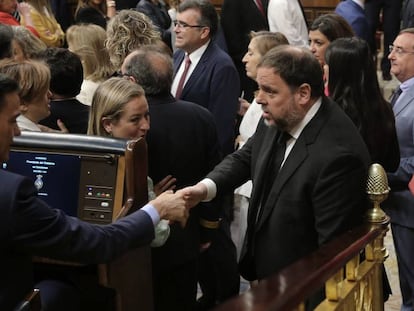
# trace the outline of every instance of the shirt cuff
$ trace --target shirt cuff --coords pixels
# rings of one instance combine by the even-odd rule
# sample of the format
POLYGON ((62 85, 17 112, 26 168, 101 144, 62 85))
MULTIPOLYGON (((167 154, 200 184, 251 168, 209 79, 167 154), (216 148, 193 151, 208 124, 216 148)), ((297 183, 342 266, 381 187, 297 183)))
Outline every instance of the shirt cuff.
POLYGON ((155 227, 160 221, 160 217, 158 212, 155 207, 151 204, 147 204, 140 209, 147 213, 150 217, 155 227))
POLYGON ((201 202, 206 202, 210 201, 216 197, 217 191, 217 187, 214 181, 208 178, 206 178, 199 182, 205 185, 207 189, 207 194, 206 198, 201 202))

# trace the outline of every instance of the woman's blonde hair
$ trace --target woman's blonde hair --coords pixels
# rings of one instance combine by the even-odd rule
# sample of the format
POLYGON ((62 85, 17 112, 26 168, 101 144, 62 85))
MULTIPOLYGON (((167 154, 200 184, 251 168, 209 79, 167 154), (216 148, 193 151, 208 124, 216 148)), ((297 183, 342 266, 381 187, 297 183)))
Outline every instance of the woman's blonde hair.
POLYGON ((96 82, 100 82, 105 80, 112 76, 115 70, 109 59, 108 52, 105 47, 106 33, 102 27, 92 24, 82 24, 80 25, 73 25, 68 28, 66 33, 66 37, 70 50, 79 56, 82 62, 84 73, 84 78, 96 82))
POLYGON ((107 118, 116 123, 120 118, 126 104, 137 97, 141 97, 145 95, 144 90, 136 83, 126 79, 114 77, 107 80, 100 84, 96 90, 93 97, 89 117, 89 121, 87 135, 107 136, 111 136, 105 129, 103 125, 103 118, 107 118))
POLYGON ((26 27, 22 26, 15 26, 12 27, 14 35, 13 39, 14 39, 17 44, 19 44, 24 56, 26 59, 35 58, 39 58, 42 52, 47 49, 47 45, 45 43, 35 36, 26 27))
POLYGON ((30 103, 35 100, 40 96, 43 96, 49 90, 51 74, 48 66, 44 62, 35 60, 28 60, 20 62, 10 59, 5 59, 0 61, 0 73, 2 73, 19 83, 19 95, 22 104, 30 103))
POLYGON ((274 47, 281 45, 287 45, 289 44, 288 40, 285 35, 279 32, 261 31, 256 32, 251 30, 250 35, 251 40, 255 39, 256 46, 261 56, 264 56, 267 52, 268 51, 274 47))
POLYGON ((160 39, 160 35, 149 18, 147 16, 140 12, 132 10, 121 10, 118 14, 112 17, 107 26, 107 36, 106 45, 112 64, 118 69, 120 68, 125 58, 128 54, 144 45, 154 44, 160 39))

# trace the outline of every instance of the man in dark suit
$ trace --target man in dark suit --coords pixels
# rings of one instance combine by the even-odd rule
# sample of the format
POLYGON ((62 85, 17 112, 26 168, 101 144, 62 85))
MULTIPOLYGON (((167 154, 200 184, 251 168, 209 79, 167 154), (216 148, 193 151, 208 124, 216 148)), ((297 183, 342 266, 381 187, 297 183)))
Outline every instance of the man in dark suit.
POLYGON ((365 6, 365 0, 346 0, 339 3, 334 12, 343 17, 351 26, 356 35, 361 38, 367 41, 369 40, 368 21, 365 11, 364 4, 365 6))
MULTIPOLYGON (((218 17, 215 9, 209 0, 186 0, 179 5, 174 30, 176 37, 175 45, 178 49, 174 55, 174 69, 175 75, 172 86, 172 94, 177 98, 196 103, 208 109, 213 115, 216 125, 221 152, 225 155, 234 152, 236 114, 238 109, 240 85, 237 71, 230 57, 214 43, 212 39, 218 30, 218 17)), ((201 310, 211 308, 215 303, 238 293, 239 289, 239 278, 234 269, 221 270, 224 266, 237 266, 237 255, 235 246, 231 239, 230 230, 232 204, 229 196, 223 200, 223 205, 219 230, 215 236, 215 240, 203 252, 200 257, 200 277, 199 281, 203 294, 199 306, 201 310)))
POLYGON ((42 53, 42 57, 50 68, 51 73, 50 92, 51 90, 50 114, 47 118, 43 119, 39 123, 55 130, 61 130, 57 124, 58 120, 62 121, 70 133, 81 134, 86 134, 88 126, 89 112, 90 107, 79 102, 76 97, 80 92, 83 79, 83 70, 80 58, 75 54, 64 48, 49 48, 42 53))
POLYGON ((269 30, 267 15, 268 0, 260 0, 260 2, 253 0, 224 0, 221 11, 221 16, 220 20, 226 41, 229 55, 230 55, 238 71, 241 84, 241 88, 240 92, 244 92, 243 97, 250 102, 254 99, 254 93, 257 89, 257 85, 255 81, 246 76, 245 66, 242 60, 247 51, 250 40, 249 35, 251 31, 269 30))
MULTIPOLYGON (((2 280, 0 287, 0 310, 13 310, 17 305, 33 287, 32 255, 43 256, 56 259, 88 263, 102 263, 110 260, 132 248, 149 243, 154 237, 154 225, 162 218, 184 222, 188 214, 184 206, 184 202, 181 196, 167 192, 156 198, 140 210, 112 224, 104 226, 90 224, 73 217, 66 216, 61 210, 52 209, 37 197, 37 192, 31 180, 4 170, 0 170, 0 261, 2 280)), ((0 75, 0 162, 8 161, 10 147, 13 137, 21 134, 15 120, 20 113, 20 103, 17 83, 3 75, 0 75)), ((67 310, 62 300, 62 307, 58 310, 67 310)))
MULTIPOLYGON (((206 108, 212 113, 215 120, 222 155, 230 154, 234 149, 236 115, 239 103, 238 99, 240 87, 239 76, 231 58, 212 41, 218 27, 218 17, 214 7, 209 0, 186 0, 179 5, 174 30, 176 37, 175 45, 178 49, 174 54, 174 69, 175 75, 172 86, 172 93, 177 98, 196 103, 206 108)), ((237 259, 236 249, 230 237, 230 228, 232 203, 226 201, 221 216, 220 226, 214 242, 202 252, 201 259, 200 278, 199 282, 203 292, 202 309, 211 307, 217 300, 221 300, 238 293, 239 281, 233 270, 225 270, 220 273, 221 267, 235 265, 237 264, 237 259)))
MULTIPOLYGON (((217 134, 213 117, 207 109, 193 103, 175 99, 170 92, 173 76, 173 69, 171 57, 152 47, 145 47, 127 56, 121 68, 122 74, 129 77, 143 87, 149 106, 151 121, 151 129, 146 137, 148 145, 149 175, 156 184, 166 175, 172 175, 176 180, 176 187, 179 189, 195 183, 217 165, 221 159, 217 134)), ((197 261, 199 254, 200 244, 209 240, 210 236, 215 231, 211 226, 218 228, 216 204, 204 203, 191 210, 189 220, 185 228, 172 224, 170 237, 162 247, 152 248, 152 259, 154 294, 154 305, 156 311, 170 310, 183 311, 190 311, 194 310, 197 292, 197 261)))
POLYGON ((323 83, 321 66, 308 50, 290 46, 280 46, 269 51, 258 65, 257 78, 259 92, 256 98, 257 102, 262 105, 263 117, 254 136, 239 150, 228 156, 202 181, 192 187, 182 190, 190 206, 201 200, 208 200, 218 194, 225 193, 250 179, 254 182, 248 217, 248 227, 239 265, 240 273, 249 280, 263 279, 278 271, 314 250, 337 235, 362 222, 366 204, 365 184, 367 171, 370 161, 367 149, 355 126, 337 105, 323 95, 323 83))
POLYGON ((414 125, 414 28, 409 28, 401 31, 394 41, 389 55, 389 59, 391 63, 391 72, 401 83, 399 87, 400 92, 396 92, 391 101, 395 117, 395 122, 398 140, 400 148, 400 164, 396 172, 388 174, 391 192, 388 200, 384 202, 384 209, 391 218, 391 226, 395 248, 397 256, 398 268, 401 292, 402 296, 402 305, 401 310, 414 310, 414 278, 413 274, 414 248, 414 196, 410 192, 408 187, 410 179, 414 174, 414 135, 412 130, 414 125))

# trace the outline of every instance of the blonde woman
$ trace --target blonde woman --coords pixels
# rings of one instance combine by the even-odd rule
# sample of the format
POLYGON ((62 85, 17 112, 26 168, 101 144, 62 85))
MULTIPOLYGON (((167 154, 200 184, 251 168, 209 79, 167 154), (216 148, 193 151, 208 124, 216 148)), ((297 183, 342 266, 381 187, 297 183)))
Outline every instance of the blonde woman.
MULTIPOLYGON (((30 9, 30 16, 32 21, 32 25, 36 30, 40 38, 47 46, 52 47, 60 47, 64 45, 65 35, 60 25, 57 21, 52 11, 50 4, 48 0, 27 0, 27 4, 29 5, 30 9)), ((22 15, 21 24, 27 27, 28 21, 22 15)))
POLYGON ((31 33, 26 27, 20 26, 12 27, 14 35, 12 44, 13 52, 13 58, 17 61, 22 61, 30 59, 37 59, 39 56, 47 47, 45 43, 31 33))
MULTIPOLYGON (((88 131, 87 135, 93 135, 126 139, 136 139, 140 137, 145 137, 150 127, 149 111, 148 104, 141 86, 136 83, 129 80, 115 77, 103 82, 98 88, 94 96, 89 117, 88 131)), ((153 199, 158 195, 167 190, 174 189, 176 179, 168 175, 156 185, 154 187, 152 181, 148 176, 148 190, 149 198, 153 199)), ((170 229, 167 221, 161 221, 155 228, 156 238, 152 241, 151 246, 155 247, 162 246, 169 236, 170 229)))
POLYGON ((144 45, 157 44, 162 44, 159 32, 154 27, 150 19, 142 13, 132 10, 122 10, 110 20, 107 26, 107 38, 106 45, 112 64, 119 70, 126 56, 131 52, 144 45))
POLYGON ((111 0, 79 0, 75 13, 75 24, 94 24, 98 25, 104 29, 106 29, 107 21, 116 14, 116 5, 115 1, 111 0))
POLYGON ((40 132, 41 128, 39 127, 38 122, 51 114, 49 104, 51 94, 49 90, 51 74, 48 66, 42 62, 33 60, 20 62, 10 59, 5 59, 0 62, 0 72, 6 75, 10 78, 19 83, 20 110, 21 114, 17 119, 17 123, 20 129, 21 130, 36 131, 40 132))
POLYGON ((91 105, 93 95, 99 84, 106 80, 114 74, 115 70, 109 59, 108 53, 105 47, 106 33, 102 27, 92 24, 83 25, 74 25, 68 28, 67 33, 67 41, 69 50, 78 55, 81 59, 84 73, 84 80, 82 84, 81 91, 77 98, 81 102, 86 105, 91 105))

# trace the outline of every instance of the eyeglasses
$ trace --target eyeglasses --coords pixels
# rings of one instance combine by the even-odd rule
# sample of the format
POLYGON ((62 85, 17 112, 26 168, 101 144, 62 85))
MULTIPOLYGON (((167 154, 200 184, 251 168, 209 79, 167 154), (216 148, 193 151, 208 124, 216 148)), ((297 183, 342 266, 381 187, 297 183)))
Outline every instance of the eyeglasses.
POLYGON ((207 26, 199 25, 190 25, 184 22, 179 21, 175 20, 173 22, 175 27, 176 26, 178 28, 185 28, 183 29, 192 28, 202 28, 207 26))
POLYGON ((390 53, 394 52, 398 55, 409 54, 414 54, 414 51, 405 51, 403 48, 392 45, 389 45, 389 51, 390 53))

